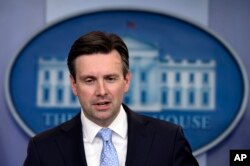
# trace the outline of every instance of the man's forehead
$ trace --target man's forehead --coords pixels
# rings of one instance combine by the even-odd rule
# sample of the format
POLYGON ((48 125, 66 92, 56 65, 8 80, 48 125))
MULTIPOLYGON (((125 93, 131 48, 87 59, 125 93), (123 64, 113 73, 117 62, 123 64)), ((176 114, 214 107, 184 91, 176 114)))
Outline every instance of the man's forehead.
POLYGON ((80 61, 82 62, 86 61, 87 63, 91 62, 102 63, 108 62, 120 64, 122 63, 122 59, 119 53, 116 51, 117 52, 103 53, 99 53, 87 54, 83 54, 79 56, 76 58, 76 62, 80 61))
POLYGON ((85 78, 88 77, 109 77, 113 76, 116 77, 120 75, 120 73, 113 72, 113 73, 102 74, 92 73, 87 73, 80 76, 83 77, 85 78))

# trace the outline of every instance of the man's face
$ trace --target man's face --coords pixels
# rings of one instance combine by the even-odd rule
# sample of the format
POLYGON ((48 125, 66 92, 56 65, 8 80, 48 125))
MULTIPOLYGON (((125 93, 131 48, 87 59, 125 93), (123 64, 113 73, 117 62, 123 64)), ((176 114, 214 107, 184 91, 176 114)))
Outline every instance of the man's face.
POLYGON ((116 50, 114 50, 107 54, 100 53, 88 55, 80 56, 75 60, 75 67, 76 75, 75 80, 71 75, 70 79, 73 92, 78 98, 83 109, 85 116, 92 121, 100 126, 106 127, 111 124, 119 112, 120 106, 123 99, 124 93, 128 91, 131 76, 129 72, 124 78, 122 67, 122 62, 121 58, 119 54, 116 50))

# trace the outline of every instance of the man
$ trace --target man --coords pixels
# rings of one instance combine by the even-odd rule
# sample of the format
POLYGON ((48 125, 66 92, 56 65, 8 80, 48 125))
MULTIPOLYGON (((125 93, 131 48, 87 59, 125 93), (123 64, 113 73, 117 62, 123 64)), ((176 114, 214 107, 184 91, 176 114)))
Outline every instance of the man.
POLYGON ((28 154, 24 164, 26 166, 53 166, 57 165, 64 166, 106 166, 110 165, 131 166, 194 166, 199 165, 193 156, 189 145, 183 134, 181 127, 167 122, 140 115, 132 111, 124 104, 122 104, 124 94, 128 91, 131 78, 129 67, 129 57, 127 47, 120 37, 114 34, 108 34, 97 31, 88 33, 75 41, 69 53, 68 60, 68 66, 70 73, 71 86, 74 94, 78 97, 82 109, 80 113, 71 120, 55 128, 40 134, 30 140, 28 150, 28 154), (110 133, 109 139, 105 138, 110 133))

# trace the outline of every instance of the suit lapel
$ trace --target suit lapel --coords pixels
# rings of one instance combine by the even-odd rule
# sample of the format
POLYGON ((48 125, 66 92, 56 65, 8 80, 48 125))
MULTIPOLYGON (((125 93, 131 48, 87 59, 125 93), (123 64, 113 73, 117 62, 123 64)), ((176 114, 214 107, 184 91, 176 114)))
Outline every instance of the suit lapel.
POLYGON ((84 148, 82 133, 82 129, 80 117, 80 114, 77 115, 77 116, 65 124, 66 125, 61 126, 61 132, 62 132, 61 136, 56 139, 57 143, 63 156, 64 161, 66 164, 68 166, 76 165, 81 166, 87 166, 85 155, 84 148))
POLYGON ((142 118, 136 114, 132 112, 129 108, 124 105, 124 108, 127 114, 128 120, 128 144, 127 153, 126 164, 127 166, 131 166, 146 165, 147 159, 148 157, 155 133, 154 129, 150 127, 150 125, 148 121, 142 118))
MULTIPOLYGON (((127 106, 123 105, 128 117, 128 142, 126 162, 126 166, 131 166, 146 165, 147 160, 153 140, 155 132, 150 126, 149 122, 130 110, 127 106)), ((87 164, 84 149, 81 120, 80 119, 80 113, 76 117, 69 121, 65 124, 61 126, 61 130, 62 134, 56 138, 56 141, 62 154, 66 166, 78 165, 79 166, 87 166, 87 164)))

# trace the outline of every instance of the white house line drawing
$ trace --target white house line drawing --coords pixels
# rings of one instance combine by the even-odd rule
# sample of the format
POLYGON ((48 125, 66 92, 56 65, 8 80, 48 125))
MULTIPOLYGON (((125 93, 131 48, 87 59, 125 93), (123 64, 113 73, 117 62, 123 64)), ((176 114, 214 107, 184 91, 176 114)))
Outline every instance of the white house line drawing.
MULTIPOLYGON (((216 96, 215 92, 216 86, 216 74, 215 70, 216 64, 215 60, 203 61, 200 59, 196 59, 191 61, 187 59, 175 60, 169 55, 160 56, 160 50, 151 45, 134 39, 129 37, 123 37, 124 40, 128 47, 130 56, 130 68, 132 75, 132 79, 130 89, 124 97, 124 101, 133 109, 137 111, 144 111, 157 112, 162 110, 195 111, 211 111, 215 110, 216 104, 216 96)), ((37 106, 51 108, 57 107, 68 108, 74 108, 79 107, 78 101, 71 91, 69 79, 69 75, 65 61, 59 60, 54 58, 47 60, 40 58, 38 62, 37 100, 37 106)))
POLYGON ((193 110, 201 111, 204 110, 215 110, 215 84, 216 80, 215 73, 215 61, 213 60, 206 62, 202 62, 201 60, 197 60, 190 62, 184 58, 180 61, 174 61, 171 57, 166 55, 159 66, 160 70, 159 72, 161 76, 160 80, 161 96, 161 105, 163 109, 193 110))
POLYGON ((53 107, 66 108, 70 108, 79 107, 79 103, 77 99, 73 94, 71 90, 69 79, 69 74, 66 66, 64 65, 66 64, 64 60, 58 60, 54 58, 47 60, 40 58, 38 61, 38 71, 37 92, 37 106, 40 107, 55 108, 53 107))

